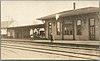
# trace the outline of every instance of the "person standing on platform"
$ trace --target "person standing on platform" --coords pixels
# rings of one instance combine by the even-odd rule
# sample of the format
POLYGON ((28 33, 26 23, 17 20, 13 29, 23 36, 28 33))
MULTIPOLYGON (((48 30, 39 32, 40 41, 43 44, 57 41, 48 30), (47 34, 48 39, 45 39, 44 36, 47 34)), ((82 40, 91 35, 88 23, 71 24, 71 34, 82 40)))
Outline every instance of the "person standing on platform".
POLYGON ((53 33, 50 34, 50 38, 51 44, 54 40, 53 33))

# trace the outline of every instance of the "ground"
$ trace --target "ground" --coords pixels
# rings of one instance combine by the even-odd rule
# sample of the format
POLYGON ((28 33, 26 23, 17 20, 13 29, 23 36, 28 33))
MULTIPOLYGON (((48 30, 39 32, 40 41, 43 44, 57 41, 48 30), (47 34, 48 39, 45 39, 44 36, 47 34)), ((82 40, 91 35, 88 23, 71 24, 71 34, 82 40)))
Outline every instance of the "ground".
MULTIPOLYGON (((48 42, 49 43, 38 43, 26 41, 19 42, 21 41, 19 40, 14 41, 16 40, 5 40, 7 41, 2 40, 1 47, 1 59, 4 60, 9 59, 24 60, 85 60, 96 59, 98 60, 100 55, 99 54, 99 49, 94 47, 93 48, 89 47, 85 47, 79 46, 81 47, 66 45, 59 45, 48 42)), ((43 41, 42 39, 41 41, 43 41)))

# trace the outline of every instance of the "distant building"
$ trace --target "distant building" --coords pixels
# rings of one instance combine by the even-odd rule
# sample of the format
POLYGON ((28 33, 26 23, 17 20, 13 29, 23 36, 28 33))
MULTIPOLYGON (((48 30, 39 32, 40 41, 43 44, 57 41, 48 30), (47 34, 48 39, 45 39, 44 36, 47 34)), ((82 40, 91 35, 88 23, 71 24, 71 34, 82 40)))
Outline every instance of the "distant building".
POLYGON ((81 40, 99 40, 99 17, 98 19, 99 13, 99 9, 96 7, 87 7, 83 8, 77 9, 66 11, 65 11, 57 13, 43 17, 37 19, 40 20, 45 21, 45 34, 47 39, 51 38, 50 37, 50 33, 52 32, 54 36, 54 39, 66 39, 81 40))
POLYGON ((1 21, 1 35, 3 36, 7 36, 7 28, 15 21, 13 20, 9 21, 1 21))

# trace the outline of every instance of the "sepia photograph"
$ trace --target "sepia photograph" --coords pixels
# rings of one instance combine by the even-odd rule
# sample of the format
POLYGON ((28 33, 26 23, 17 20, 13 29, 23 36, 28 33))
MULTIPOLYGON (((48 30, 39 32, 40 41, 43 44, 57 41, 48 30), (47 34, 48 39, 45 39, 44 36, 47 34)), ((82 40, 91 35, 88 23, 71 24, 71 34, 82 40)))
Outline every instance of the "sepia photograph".
POLYGON ((81 1, 77 0, 65 1, 62 0, 58 1, 49 0, 43 1, 45 0, 38 1, 32 0, 34 1, 19 1, 14 1, 10 0, 12 1, 1 1, 1 60, 99 60, 100 55, 99 42, 100 44, 99 37, 99 24, 99 0, 92 1, 86 0, 81 1))

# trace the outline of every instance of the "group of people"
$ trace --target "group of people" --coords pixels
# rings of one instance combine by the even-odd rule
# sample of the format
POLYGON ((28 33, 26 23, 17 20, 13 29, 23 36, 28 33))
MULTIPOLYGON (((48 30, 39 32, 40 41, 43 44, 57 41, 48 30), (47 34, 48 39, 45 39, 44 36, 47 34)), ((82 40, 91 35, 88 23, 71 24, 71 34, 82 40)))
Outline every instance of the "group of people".
MULTIPOLYGON (((51 43, 55 40, 54 39, 53 33, 50 33, 50 41, 51 43)), ((35 38, 38 36, 37 33, 34 33, 34 35, 31 34, 31 36, 30 34, 31 38, 32 38, 36 37, 35 38), (34 36, 34 37, 33 37, 33 36, 34 36)))

